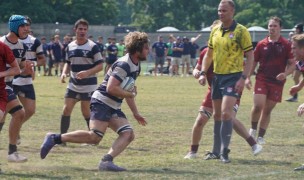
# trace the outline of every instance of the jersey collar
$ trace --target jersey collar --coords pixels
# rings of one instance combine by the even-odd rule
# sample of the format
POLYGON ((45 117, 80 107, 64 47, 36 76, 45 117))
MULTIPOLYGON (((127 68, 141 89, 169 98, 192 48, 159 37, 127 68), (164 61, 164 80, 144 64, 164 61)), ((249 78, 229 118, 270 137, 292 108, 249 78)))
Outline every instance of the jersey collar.
POLYGON ((223 32, 234 31, 237 25, 237 23, 234 19, 232 25, 228 28, 224 28, 222 24, 221 26, 221 30, 225 31, 223 32))

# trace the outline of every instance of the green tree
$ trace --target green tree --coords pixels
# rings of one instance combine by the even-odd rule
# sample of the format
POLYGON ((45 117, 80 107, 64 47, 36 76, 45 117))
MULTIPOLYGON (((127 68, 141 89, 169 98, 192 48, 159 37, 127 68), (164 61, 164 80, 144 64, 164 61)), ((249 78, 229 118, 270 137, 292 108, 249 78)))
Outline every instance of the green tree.
POLYGON ((90 1, 84 0, 27 0, 16 0, 12 1, 0 1, 0 13, 1 17, 3 17, 2 21, 6 22, 12 14, 16 14, 27 15, 36 23, 52 23, 56 22, 73 24, 76 20, 80 18, 84 18, 90 22, 90 24, 113 24, 117 23, 117 17, 119 13, 118 5, 117 1, 113 0, 92 0, 90 1))

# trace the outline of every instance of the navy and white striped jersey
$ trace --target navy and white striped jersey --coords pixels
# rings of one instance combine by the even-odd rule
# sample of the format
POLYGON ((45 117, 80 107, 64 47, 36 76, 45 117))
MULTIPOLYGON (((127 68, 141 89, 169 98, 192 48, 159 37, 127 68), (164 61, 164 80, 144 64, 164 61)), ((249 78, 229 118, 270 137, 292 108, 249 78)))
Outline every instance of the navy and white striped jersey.
POLYGON ((67 88, 79 93, 86 93, 93 92, 97 87, 97 74, 95 74, 83 79, 76 79, 76 75, 78 72, 87 70, 92 68, 101 63, 103 63, 103 61, 99 48, 97 44, 90 40, 88 40, 85 44, 81 45, 76 44, 76 41, 72 41, 67 47, 67 58, 66 62, 70 65, 70 79, 67 88))
MULTIPOLYGON (((7 45, 13 52, 15 58, 19 65, 20 64, 22 60, 23 61, 25 60, 26 48, 26 47, 19 39, 17 43, 14 43, 16 44, 10 42, 6 37, 7 36, 2 36, 0 39, 0 41, 7 45)), ((5 82, 8 83, 12 83, 14 76, 9 76, 5 77, 5 82)), ((6 69, 9 69, 10 67, 10 65, 8 63, 6 66, 6 69)))
POLYGON ((121 82, 122 82, 125 77, 132 77, 135 81, 138 76, 140 72, 140 64, 134 64, 131 59, 128 53, 126 55, 118 59, 111 67, 108 71, 103 81, 94 93, 93 92, 92 98, 94 98, 99 101, 100 101, 113 108, 114 109, 119 109, 121 108, 121 104, 123 99, 118 97, 113 96, 107 93, 106 89, 109 78, 112 76, 121 82))
MULTIPOLYGON (((30 35, 28 35, 27 38, 23 39, 20 39, 23 44, 27 47, 26 54, 25 53, 26 60, 37 61, 37 55, 39 55, 43 54, 43 51, 41 42, 36 38, 30 35)), ((13 85, 16 85, 21 86, 26 85, 33 84, 32 77, 31 75, 16 75, 13 81, 13 85)))
POLYGON ((30 35, 28 35, 27 38, 23 39, 20 39, 22 43, 23 42, 27 47, 26 58, 28 60, 34 61, 37 61, 37 55, 41 55, 43 54, 43 50, 41 42, 37 38, 30 35))

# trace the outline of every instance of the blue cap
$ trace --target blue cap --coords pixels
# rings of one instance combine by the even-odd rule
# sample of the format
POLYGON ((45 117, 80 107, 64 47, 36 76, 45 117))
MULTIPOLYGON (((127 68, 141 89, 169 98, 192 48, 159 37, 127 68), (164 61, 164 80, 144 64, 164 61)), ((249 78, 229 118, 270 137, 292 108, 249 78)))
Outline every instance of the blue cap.
POLYGON ((8 23, 10 31, 13 32, 19 37, 18 31, 19 27, 20 26, 26 24, 28 24, 28 22, 24 16, 20 15, 13 15, 9 18, 9 22, 8 23))

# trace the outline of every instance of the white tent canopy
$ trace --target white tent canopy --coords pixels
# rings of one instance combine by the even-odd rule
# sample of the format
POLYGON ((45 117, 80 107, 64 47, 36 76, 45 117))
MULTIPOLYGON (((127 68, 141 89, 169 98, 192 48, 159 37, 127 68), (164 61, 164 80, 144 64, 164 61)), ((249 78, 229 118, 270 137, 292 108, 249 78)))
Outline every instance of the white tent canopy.
POLYGON ((210 27, 206 27, 201 30, 202 31, 206 31, 207 32, 211 31, 211 28, 210 27))
POLYGON ((157 30, 157 32, 166 32, 179 31, 177 28, 168 26, 167 27, 163 27, 163 28, 157 30))
POLYGON ((249 28, 248 27, 248 31, 266 31, 268 30, 264 28, 259 26, 253 26, 249 28))

